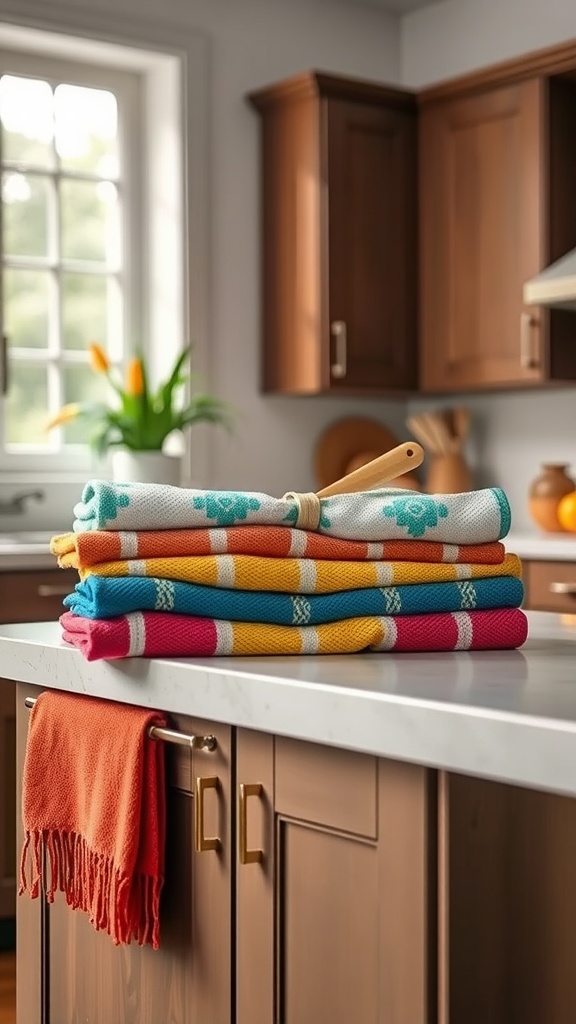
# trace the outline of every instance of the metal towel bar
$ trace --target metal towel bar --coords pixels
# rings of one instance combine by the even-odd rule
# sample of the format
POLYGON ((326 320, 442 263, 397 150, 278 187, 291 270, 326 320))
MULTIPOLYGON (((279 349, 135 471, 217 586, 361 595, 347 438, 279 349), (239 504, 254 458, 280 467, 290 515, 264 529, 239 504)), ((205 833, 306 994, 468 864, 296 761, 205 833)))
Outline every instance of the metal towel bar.
MULTIPOLYGON (((212 752, 217 749, 217 741, 215 736, 211 735, 206 735, 202 736, 190 735, 177 731, 157 726, 150 726, 149 735, 152 739, 161 740, 170 743, 191 748, 204 750, 212 752)), ((25 697, 25 706, 30 709, 36 704, 36 698, 25 697)))

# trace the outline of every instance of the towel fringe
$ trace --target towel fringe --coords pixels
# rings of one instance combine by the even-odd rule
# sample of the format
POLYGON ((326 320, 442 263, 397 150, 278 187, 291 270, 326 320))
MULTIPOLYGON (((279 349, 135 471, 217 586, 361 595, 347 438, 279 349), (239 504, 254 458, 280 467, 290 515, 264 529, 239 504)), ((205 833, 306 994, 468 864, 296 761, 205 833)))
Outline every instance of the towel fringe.
POLYGON ((31 898, 36 898, 43 892, 48 902, 53 903, 56 891, 62 892, 69 907, 86 911, 95 930, 106 932, 116 945, 128 944, 134 939, 140 946, 150 944, 154 950, 159 948, 160 897, 163 879, 137 873, 132 877, 121 873, 115 868, 113 860, 92 850, 82 835, 51 830, 34 830, 25 833, 20 862, 19 896, 28 891, 31 898))

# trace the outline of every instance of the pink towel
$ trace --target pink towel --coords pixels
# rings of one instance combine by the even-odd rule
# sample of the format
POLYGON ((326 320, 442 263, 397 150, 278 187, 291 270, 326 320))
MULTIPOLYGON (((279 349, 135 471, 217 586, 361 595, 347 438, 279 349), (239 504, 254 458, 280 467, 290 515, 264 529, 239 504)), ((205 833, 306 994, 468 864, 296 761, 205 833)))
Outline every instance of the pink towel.
POLYGON ((327 654, 372 651, 443 651, 517 648, 525 642, 527 635, 527 619, 521 610, 513 608, 478 611, 398 616, 366 616, 303 627, 227 621, 163 612, 135 612, 107 620, 89 619, 67 612, 61 616, 64 640, 78 647, 87 660, 123 658, 133 656, 157 657, 255 655, 327 654))

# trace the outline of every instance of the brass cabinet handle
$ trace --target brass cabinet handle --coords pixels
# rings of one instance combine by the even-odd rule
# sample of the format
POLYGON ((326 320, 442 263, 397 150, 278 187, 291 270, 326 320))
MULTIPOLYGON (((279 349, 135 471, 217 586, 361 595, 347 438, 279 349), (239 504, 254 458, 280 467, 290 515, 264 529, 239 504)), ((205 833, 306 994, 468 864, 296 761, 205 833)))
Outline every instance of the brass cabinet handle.
POLYGON ((538 348, 538 342, 535 329, 538 325, 537 319, 531 314, 527 312, 522 312, 520 320, 520 362, 523 369, 538 369, 540 362, 538 348))
POLYGON ((58 585, 40 584, 37 588, 37 593, 39 597, 46 598, 62 596, 66 596, 70 594, 70 586, 58 585))
POLYGON ((347 373, 347 330, 346 323, 341 320, 332 321, 331 328, 331 333, 335 342, 335 360, 331 366, 331 373, 334 378, 341 379, 345 377, 347 373))
POLYGON ((256 863, 261 863, 263 860, 263 851, 260 849, 247 849, 247 801, 250 796, 260 796, 263 789, 262 783, 253 783, 251 784, 240 784, 239 791, 239 859, 241 864, 256 863))
POLYGON ((219 837, 206 837, 204 834, 204 794, 207 789, 218 789, 219 785, 219 778, 216 776, 208 777, 197 777, 195 781, 195 846, 196 852, 202 852, 214 850, 219 851, 222 845, 219 837))
POLYGON ((564 582, 553 582, 548 586, 551 593, 574 596, 576 596, 576 583, 564 582))

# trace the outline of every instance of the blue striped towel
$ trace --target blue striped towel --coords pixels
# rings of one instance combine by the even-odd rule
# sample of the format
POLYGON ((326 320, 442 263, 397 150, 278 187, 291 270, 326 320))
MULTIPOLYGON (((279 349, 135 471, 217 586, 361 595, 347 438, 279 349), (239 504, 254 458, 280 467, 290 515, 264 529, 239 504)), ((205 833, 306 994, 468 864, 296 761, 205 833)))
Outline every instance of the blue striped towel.
POLYGON ((318 595, 289 594, 254 591, 237 591, 152 577, 101 577, 92 575, 76 585, 74 592, 64 599, 64 605, 77 615, 94 619, 104 619, 136 611, 156 610, 237 621, 300 625, 314 625, 358 616, 401 615, 432 612, 519 607, 523 598, 523 586, 520 579, 513 577, 484 578, 451 582, 427 583, 359 589, 318 595))

